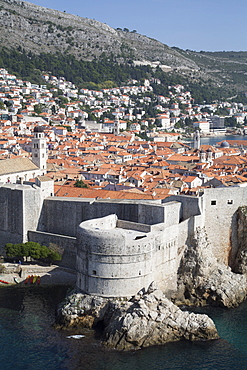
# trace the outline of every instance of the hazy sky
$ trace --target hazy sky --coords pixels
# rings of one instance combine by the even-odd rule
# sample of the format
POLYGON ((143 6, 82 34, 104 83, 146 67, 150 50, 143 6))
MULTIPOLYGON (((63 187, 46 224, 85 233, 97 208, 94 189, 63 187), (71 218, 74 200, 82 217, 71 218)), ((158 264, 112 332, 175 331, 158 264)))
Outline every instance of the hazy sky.
POLYGON ((105 23, 114 28, 128 28, 130 31, 135 29, 139 33, 156 39, 170 46, 175 46, 185 49, 210 51, 225 50, 232 50, 237 51, 242 50, 247 51, 247 0, 120 0, 48 0, 35 0, 29 1, 38 5, 97 20, 101 22, 105 23))

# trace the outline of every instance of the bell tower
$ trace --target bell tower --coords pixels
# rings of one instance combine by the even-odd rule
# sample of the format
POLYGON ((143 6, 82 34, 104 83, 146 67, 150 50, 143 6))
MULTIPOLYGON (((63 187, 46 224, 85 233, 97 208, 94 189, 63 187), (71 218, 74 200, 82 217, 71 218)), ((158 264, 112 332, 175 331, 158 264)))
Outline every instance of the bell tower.
POLYGON ((37 125, 34 129, 34 136, 32 140, 32 161, 35 165, 39 167, 43 175, 46 173, 47 151, 46 139, 44 135, 44 131, 42 127, 38 126, 37 125))
POLYGON ((119 127, 119 119, 117 115, 116 116, 116 117, 114 121, 114 127, 113 131, 114 135, 119 135, 119 130, 120 132, 119 127))
POLYGON ((195 149, 199 150, 200 148, 200 135, 199 130, 197 130, 194 132, 193 139, 193 145, 194 149, 195 149))

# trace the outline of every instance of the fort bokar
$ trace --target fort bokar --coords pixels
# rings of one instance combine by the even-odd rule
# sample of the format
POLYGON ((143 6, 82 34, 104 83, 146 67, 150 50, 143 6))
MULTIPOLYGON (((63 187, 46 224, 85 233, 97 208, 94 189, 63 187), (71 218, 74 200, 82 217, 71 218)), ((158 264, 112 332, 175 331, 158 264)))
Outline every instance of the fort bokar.
POLYGON ((113 296, 131 296, 154 280, 164 292, 176 289, 178 268, 185 249, 189 244, 197 228, 204 228, 213 253, 218 261, 235 269, 239 246, 238 230, 240 226, 238 209, 247 205, 247 186, 204 189, 198 197, 179 195, 169 197, 162 201, 120 201, 57 197, 53 197, 53 181, 47 177, 39 176, 35 183, 17 184, 0 184, 0 202, 1 206, 0 223, 1 244, 35 241, 48 246, 51 241, 64 249, 62 265, 77 269, 77 287, 84 292, 108 297, 113 296))
MULTIPOLYGON (((73 296, 69 311, 60 311, 77 326, 78 320, 85 326, 92 326, 98 321, 104 321, 105 305, 114 302, 118 305, 112 312, 118 312, 121 317, 125 317, 123 305, 124 300, 131 304, 135 314, 143 309, 142 300, 152 312, 148 314, 147 322, 153 327, 154 323, 160 322, 167 327, 165 317, 159 322, 158 317, 165 305, 171 315, 171 303, 164 301, 168 297, 183 301, 190 300, 195 304, 213 303, 232 307, 246 298, 245 256, 245 242, 247 191, 247 186, 237 186, 205 189, 196 197, 180 195, 169 197, 162 201, 136 201, 90 200, 78 198, 61 198, 53 196, 53 181, 44 176, 38 176, 35 183, 15 184, 1 184, 0 189, 1 212, 0 217, 0 232, 2 246, 7 242, 17 243, 31 240, 46 245, 52 242, 63 248, 63 265, 77 270, 76 292, 73 296), (76 303, 76 313, 72 305, 76 303), (85 307, 90 307, 90 314, 85 307)), ((109 347, 117 347, 116 334, 126 330, 125 326, 113 330, 112 321, 104 323, 109 330, 105 333, 109 347)), ((154 340, 139 343, 134 335, 134 340, 126 339, 119 349, 139 348, 146 345, 159 344, 154 340)), ((211 323, 198 325, 198 320, 193 327, 209 327, 209 332, 205 336, 211 338, 217 337, 211 323)), ((199 334, 181 334, 184 337, 201 339, 199 334)), ((179 339, 173 333, 171 338, 164 336, 163 342, 179 339)), ((133 325, 128 328, 143 337, 138 330, 134 330, 133 325)), ((119 323, 119 316, 111 319, 119 323)), ((186 320, 186 328, 191 327, 186 320)), ((176 305, 175 316, 178 309, 176 305)))

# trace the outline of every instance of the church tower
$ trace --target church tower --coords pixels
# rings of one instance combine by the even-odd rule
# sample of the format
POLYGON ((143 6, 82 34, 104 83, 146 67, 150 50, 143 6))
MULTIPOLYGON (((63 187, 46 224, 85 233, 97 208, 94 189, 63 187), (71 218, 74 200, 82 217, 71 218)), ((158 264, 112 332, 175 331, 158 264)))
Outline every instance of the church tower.
POLYGON ((200 148, 200 134, 198 130, 197 129, 194 133, 193 138, 193 146, 195 150, 201 149, 200 148))
POLYGON ((35 165, 39 167, 43 175, 46 173, 47 151, 46 139, 44 135, 44 131, 42 127, 38 126, 37 125, 34 129, 34 136, 32 140, 32 161, 35 165))
POLYGON ((116 117, 114 121, 114 132, 113 130, 114 135, 119 135, 119 119, 117 115, 116 116, 116 117))

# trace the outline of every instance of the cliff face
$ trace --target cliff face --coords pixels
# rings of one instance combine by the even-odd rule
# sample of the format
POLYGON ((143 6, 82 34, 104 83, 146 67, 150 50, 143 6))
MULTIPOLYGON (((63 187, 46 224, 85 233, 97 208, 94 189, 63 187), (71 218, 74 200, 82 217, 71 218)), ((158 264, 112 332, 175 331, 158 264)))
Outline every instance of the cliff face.
POLYGON ((14 0, 0 0, 0 24, 1 30, 0 35, 1 45, 10 48, 22 47, 27 51, 31 51, 38 54, 42 52, 55 54, 57 52, 71 54, 81 59, 90 60, 101 55, 103 52, 107 54, 113 54, 121 60, 122 57, 131 58, 138 60, 159 61, 164 64, 182 68, 197 68, 196 63, 182 55, 177 51, 158 41, 148 37, 135 33, 116 30, 105 24, 95 20, 89 19, 42 7, 26 2, 14 0))
POLYGON ((238 238, 238 243, 239 247, 234 266, 234 270, 239 273, 246 274, 247 272, 247 207, 239 207, 238 212, 238 228, 237 232, 238 238))
POLYGON ((178 271, 178 294, 177 298, 186 303, 200 305, 208 304, 229 307, 233 307, 238 305, 246 298, 247 290, 247 281, 246 276, 237 274, 231 271, 230 267, 218 262, 213 254, 204 229, 198 228, 191 243, 187 246, 178 271))

